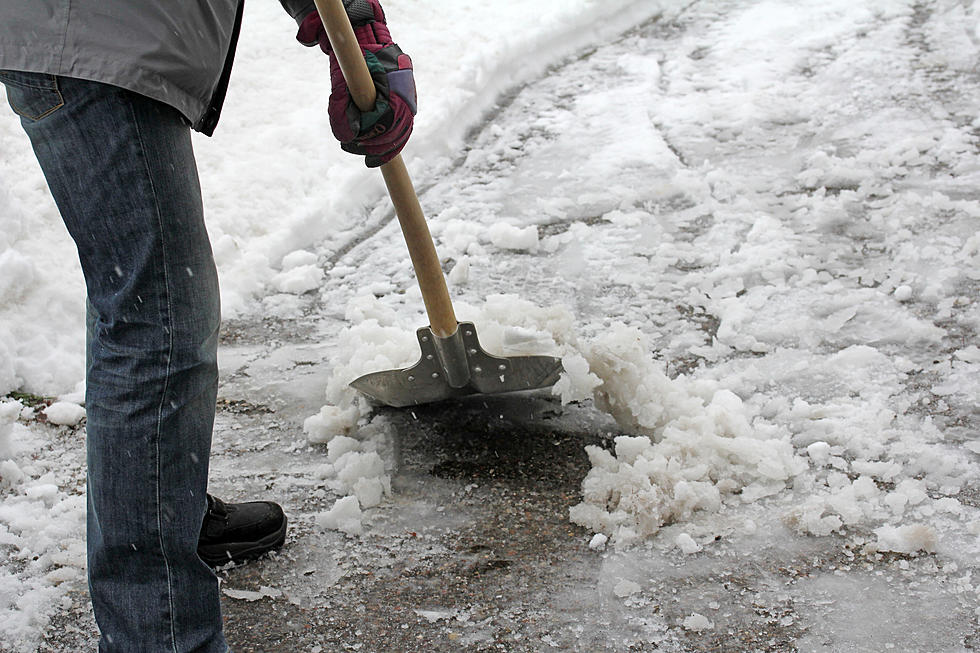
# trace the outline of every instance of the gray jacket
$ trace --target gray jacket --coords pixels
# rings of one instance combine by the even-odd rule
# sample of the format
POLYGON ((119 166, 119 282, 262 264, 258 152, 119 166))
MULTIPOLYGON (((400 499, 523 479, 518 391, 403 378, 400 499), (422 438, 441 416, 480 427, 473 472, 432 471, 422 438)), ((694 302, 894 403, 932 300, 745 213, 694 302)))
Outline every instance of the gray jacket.
MULTIPOLYGON (((178 109, 197 130, 210 135, 216 126, 227 86, 242 16, 243 0, 0 0, 0 69, 46 73, 98 81, 122 87, 161 101, 178 109)), ((314 9, 313 0, 279 0, 283 6, 298 23, 314 9)))

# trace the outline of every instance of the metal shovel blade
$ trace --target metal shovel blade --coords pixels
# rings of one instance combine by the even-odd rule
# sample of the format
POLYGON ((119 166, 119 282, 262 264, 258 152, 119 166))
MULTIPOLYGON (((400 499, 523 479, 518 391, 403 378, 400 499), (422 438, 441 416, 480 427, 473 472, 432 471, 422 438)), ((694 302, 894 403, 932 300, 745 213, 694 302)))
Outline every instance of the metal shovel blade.
POLYGON ((560 359, 549 356, 522 356, 502 357, 489 354, 481 347, 474 324, 462 321, 453 336, 442 338, 435 335, 428 326, 416 330, 421 352, 421 360, 410 368, 369 373, 354 380, 350 386, 388 406, 402 407, 432 402, 474 394, 493 394, 537 389, 551 386, 557 381, 563 369, 560 359))

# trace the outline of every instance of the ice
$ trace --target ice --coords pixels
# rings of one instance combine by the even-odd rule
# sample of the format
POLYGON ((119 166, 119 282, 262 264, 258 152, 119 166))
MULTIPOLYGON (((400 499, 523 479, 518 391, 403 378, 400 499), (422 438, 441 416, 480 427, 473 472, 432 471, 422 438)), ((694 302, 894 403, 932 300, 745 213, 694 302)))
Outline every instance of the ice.
POLYGON ((415 613, 424 618, 430 623, 435 623, 442 620, 452 619, 454 616, 454 612, 446 610, 424 610, 416 609, 415 613))
POLYGON ((630 580, 624 579, 617 582, 613 589, 613 592, 617 597, 624 598, 628 597, 640 592, 641 588, 639 584, 630 580))
POLYGON ((602 384, 602 380, 590 371, 589 364, 585 357, 576 352, 572 352, 562 357, 563 371, 559 380, 554 387, 553 392, 561 397, 562 404, 567 404, 574 401, 580 401, 592 397, 595 388, 602 384))
POLYGON ((798 649, 809 651, 885 651, 890 643, 898 651, 951 651, 964 649, 953 644, 969 633, 972 626, 952 622, 950 616, 958 611, 955 597, 943 594, 936 579, 924 576, 915 587, 907 590, 884 577, 869 573, 854 572, 849 574, 821 574, 798 582, 793 594, 806 599, 800 605, 800 619, 812 625, 796 642, 798 649))

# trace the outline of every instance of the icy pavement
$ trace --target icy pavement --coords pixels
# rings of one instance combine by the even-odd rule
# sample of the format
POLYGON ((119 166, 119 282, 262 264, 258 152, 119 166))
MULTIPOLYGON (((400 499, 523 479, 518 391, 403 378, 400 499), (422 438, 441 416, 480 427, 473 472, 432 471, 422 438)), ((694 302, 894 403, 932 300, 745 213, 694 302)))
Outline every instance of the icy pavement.
MULTIPOLYGON (((222 572, 229 639, 240 651, 968 651, 980 648, 980 459, 980 301, 977 20, 971 5, 954 2, 705 2, 689 4, 550 71, 548 76, 504 98, 458 160, 422 180, 422 198, 463 319, 474 319, 488 349, 550 348, 564 356, 569 370, 559 395, 483 398, 406 410, 370 409, 343 389, 355 373, 412 362, 413 329, 425 322, 398 230, 376 209, 357 238, 340 249, 327 243, 314 254, 325 281, 314 293, 267 296, 260 317, 227 324, 211 490, 223 498, 268 497, 282 501, 294 524, 285 550, 267 560, 222 572)), ((75 651, 94 643, 76 560, 54 566, 75 589, 47 632, 43 650, 75 651)), ((66 426, 36 464, 36 500, 77 516, 43 485, 78 483, 77 434, 66 426)), ((281 281, 300 280, 310 259, 298 254, 281 281)))

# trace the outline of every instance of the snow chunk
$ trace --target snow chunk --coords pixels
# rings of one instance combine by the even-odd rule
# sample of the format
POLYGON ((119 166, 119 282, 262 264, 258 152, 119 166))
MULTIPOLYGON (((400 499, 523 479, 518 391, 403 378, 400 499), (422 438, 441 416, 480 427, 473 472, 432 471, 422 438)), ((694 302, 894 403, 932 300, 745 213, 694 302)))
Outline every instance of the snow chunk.
POLYGON ((714 625, 708 618, 698 613, 694 613, 682 621, 683 628, 690 631, 698 632, 713 629, 714 625))
POLYGON ((296 268, 315 265, 317 261, 317 254, 304 250, 296 250, 284 256, 281 263, 282 270, 291 270, 296 268))
POLYGON ((925 525, 909 525, 900 527, 884 526, 879 528, 874 531, 877 537, 877 542, 871 545, 875 551, 889 551, 910 554, 919 551, 924 551, 928 553, 934 553, 938 545, 938 535, 934 529, 925 525))
POLYGON ((302 265, 284 270, 274 277, 272 283, 275 289, 282 293, 300 295, 315 290, 321 286, 325 276, 323 270, 315 265, 302 265))
POLYGON ((361 507, 366 509, 380 505, 383 499, 391 494, 391 486, 390 477, 386 472, 385 462, 377 450, 382 444, 384 436, 384 419, 378 418, 365 427, 362 433, 367 439, 363 441, 345 436, 337 436, 330 440, 327 446, 327 463, 319 467, 317 471, 320 478, 327 480, 327 485, 336 492, 356 497, 361 507))
POLYGON ((820 441, 821 442, 815 442, 809 445, 806 450, 809 457, 816 465, 823 465, 829 460, 831 452, 831 447, 828 443, 820 441))
POLYGON ((362 512, 357 497, 349 496, 338 500, 329 511, 316 515, 315 521, 318 526, 325 529, 342 531, 350 536, 359 536, 363 533, 362 512))
POLYGON ((282 596, 281 590, 264 586, 260 586, 259 591, 242 590, 238 590, 230 588, 223 588, 221 592, 232 599, 248 601, 256 601, 265 598, 278 598, 282 596))
POLYGON ((911 287, 907 285, 899 285, 894 291, 894 296, 897 301, 902 302, 906 302, 910 300, 913 295, 913 291, 911 287))
POLYGON ((680 533, 675 539, 675 543, 682 552, 689 555, 702 551, 703 547, 696 542, 688 533, 680 533))
POLYGON ((580 401, 592 397, 594 390, 603 383, 595 374, 590 373, 588 361, 581 355, 573 352, 566 355, 562 358, 563 371, 558 381, 553 388, 552 393, 561 397, 562 405, 566 405, 575 401, 580 401))
POLYGON ((317 414, 309 417, 304 420, 303 430, 309 442, 314 443, 328 443, 338 436, 349 433, 354 430, 362 413, 356 405, 349 405, 344 408, 332 405, 324 405, 317 414))
POLYGON ((390 492, 390 481, 385 474, 384 463, 377 452, 350 452, 340 457, 335 465, 337 479, 342 489, 355 494, 365 508, 378 506, 383 495, 390 492))
POLYGON ((470 260, 467 256, 462 256, 456 263, 447 276, 448 282, 454 286, 461 286, 469 283, 471 265, 470 260))
POLYGON ((417 609, 413 611, 418 615, 424 618, 431 624, 436 623, 441 620, 447 620, 452 618, 456 614, 452 611, 446 610, 427 610, 417 609))
POLYGON ((361 443, 357 440, 353 438, 345 436, 337 436, 328 443, 328 460, 332 463, 336 463, 342 457, 348 453, 358 451, 360 447, 361 443))
POLYGON ((601 533, 596 533, 591 539, 589 543, 589 548, 593 550, 600 550, 604 549, 608 541, 608 537, 601 533))
POLYGON ((54 403, 47 407, 42 411, 50 424, 73 426, 79 424, 86 414, 85 409, 80 405, 70 402, 59 401, 54 403))
MULTIPOLYGON (((12 457, 13 451, 11 436, 14 424, 23 407, 21 403, 17 401, 0 401, 0 461, 12 457)), ((2 472, 0 472, 0 478, 2 478, 2 472)))
POLYGON ((523 228, 518 227, 504 223, 498 223, 491 226, 488 230, 488 236, 492 244, 500 249, 519 250, 525 250, 531 252, 537 252, 539 245, 539 240, 537 227, 533 225, 523 228))
POLYGON ((971 345, 955 352, 955 357, 958 359, 968 363, 980 364, 980 347, 975 345, 971 345))
POLYGON ((622 598, 628 597, 641 591, 641 586, 637 583, 633 581, 622 579, 614 586, 613 591, 616 596, 622 598))

